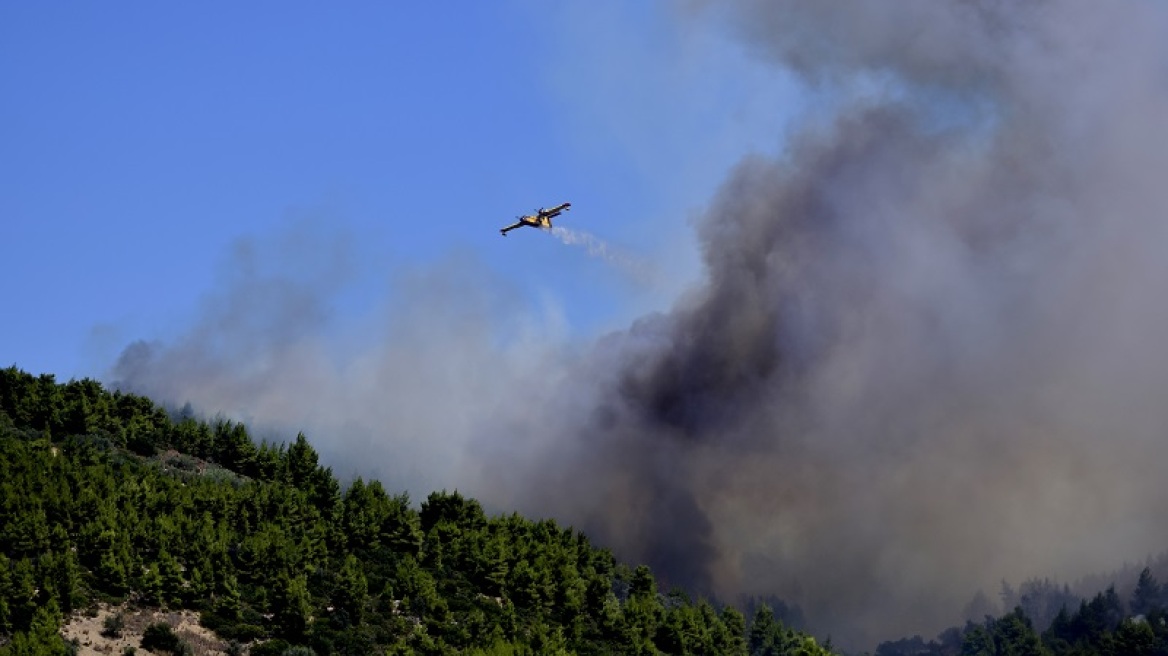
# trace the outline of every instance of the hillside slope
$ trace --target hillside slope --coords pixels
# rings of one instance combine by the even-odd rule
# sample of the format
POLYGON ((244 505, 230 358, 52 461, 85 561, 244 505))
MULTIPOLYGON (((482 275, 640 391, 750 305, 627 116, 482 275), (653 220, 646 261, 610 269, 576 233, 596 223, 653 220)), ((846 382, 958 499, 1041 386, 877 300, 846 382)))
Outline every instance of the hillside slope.
POLYGON ((67 653, 74 649, 58 635, 64 617, 103 602, 150 609, 192 610, 236 651, 278 655, 299 644, 321 653, 516 654, 653 654, 828 653, 810 637, 787 629, 762 607, 748 636, 745 619, 736 609, 690 599, 680 591, 661 594, 648 567, 626 567, 580 533, 547 520, 532 521, 516 515, 488 517, 479 503, 456 493, 434 492, 416 509, 405 494, 389 494, 379 481, 355 480, 344 490, 302 434, 289 444, 255 444, 243 425, 226 420, 204 422, 188 416, 172 417, 148 398, 106 390, 90 379, 59 384, 49 375, 34 377, 11 366, 0 373, 0 581, 0 653, 67 653))

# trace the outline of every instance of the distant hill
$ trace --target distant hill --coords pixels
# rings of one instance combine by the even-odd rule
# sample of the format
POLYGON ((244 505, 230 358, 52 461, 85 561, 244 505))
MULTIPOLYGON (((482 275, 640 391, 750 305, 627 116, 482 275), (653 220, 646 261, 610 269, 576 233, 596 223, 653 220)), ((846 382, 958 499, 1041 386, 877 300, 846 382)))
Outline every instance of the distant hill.
MULTIPOLYGON (((740 611, 691 598, 677 590, 662 594, 647 566, 629 567, 573 529, 517 516, 487 516, 478 502, 454 492, 434 492, 416 508, 405 494, 389 493, 379 481, 356 480, 343 488, 302 434, 287 444, 254 443, 245 426, 222 418, 207 423, 187 415, 172 416, 148 398, 107 390, 91 379, 58 384, 52 375, 33 376, 10 366, 0 376, 0 654, 75 654, 81 645, 65 641, 59 632, 66 618, 113 606, 136 618, 161 610, 197 612, 201 626, 215 631, 226 653, 277 654, 828 654, 812 637, 785 627, 765 605, 756 610, 749 629, 740 611)), ((165 623, 143 628, 143 639, 157 652, 194 653, 194 647, 165 623)), ((103 609, 104 630, 122 637, 124 616, 103 609)))

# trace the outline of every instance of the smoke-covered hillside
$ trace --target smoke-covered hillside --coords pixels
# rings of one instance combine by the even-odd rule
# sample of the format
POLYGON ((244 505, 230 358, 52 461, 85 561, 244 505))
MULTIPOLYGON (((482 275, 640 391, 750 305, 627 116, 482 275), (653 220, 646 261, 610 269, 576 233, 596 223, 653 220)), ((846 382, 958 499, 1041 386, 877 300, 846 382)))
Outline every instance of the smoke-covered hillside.
POLYGON ((58 385, 50 374, 35 377, 12 367, 0 372, 0 603, 0 656, 98 653, 94 639, 83 634, 67 645, 57 631, 77 614, 104 615, 101 631, 108 640, 137 635, 141 647, 154 653, 283 655, 294 654, 500 655, 513 654, 747 654, 747 650, 827 656, 814 639, 777 623, 768 608, 760 608, 748 636, 741 612, 675 591, 663 595, 648 567, 623 565, 577 530, 514 515, 488 516, 479 503, 456 492, 433 492, 416 508, 405 494, 389 494, 381 481, 354 480, 343 489, 302 434, 288 444, 254 443, 244 425, 222 419, 206 423, 187 416, 172 417, 145 397, 107 391, 91 379, 58 385), (191 630, 166 624, 143 627, 145 615, 189 620, 194 609, 204 630, 198 648, 184 642, 191 630))

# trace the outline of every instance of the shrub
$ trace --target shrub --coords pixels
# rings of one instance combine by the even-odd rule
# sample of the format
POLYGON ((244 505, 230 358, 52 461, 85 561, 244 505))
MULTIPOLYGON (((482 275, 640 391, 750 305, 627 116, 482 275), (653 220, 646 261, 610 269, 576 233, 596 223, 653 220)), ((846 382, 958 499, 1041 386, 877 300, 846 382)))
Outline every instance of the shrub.
POLYGON ((287 642, 281 639, 273 639, 268 641, 254 645, 250 649, 249 653, 253 656, 281 656, 291 646, 287 642))
POLYGON ((144 632, 141 642, 142 649, 165 652, 179 656, 187 656, 193 652, 192 648, 175 634, 169 624, 162 622, 150 624, 144 632))
POLYGON ((124 627, 124 618, 121 612, 105 617, 102 630, 101 635, 108 638, 120 638, 124 627))

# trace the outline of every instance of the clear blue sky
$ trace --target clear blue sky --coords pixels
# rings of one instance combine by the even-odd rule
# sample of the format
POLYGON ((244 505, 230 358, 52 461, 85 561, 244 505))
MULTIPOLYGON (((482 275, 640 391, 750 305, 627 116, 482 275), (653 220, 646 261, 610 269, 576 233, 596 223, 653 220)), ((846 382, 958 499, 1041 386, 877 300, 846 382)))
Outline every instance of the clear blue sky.
POLYGON ((241 238, 270 239, 300 219, 355 236, 364 259, 352 297, 338 311, 360 311, 362 300, 379 296, 391 270, 456 258, 474 258, 495 275, 511 278, 528 302, 553 298, 574 335, 586 337, 668 304, 699 273, 691 224, 734 162, 748 151, 775 152, 795 101, 790 81, 749 61, 716 27, 675 14, 673 3, 489 1, 487 2, 5 3, 0 6, 0 235, 0 363, 65 378, 104 375, 121 348, 134 339, 166 339, 191 322, 233 243, 241 238), (500 239, 497 229, 522 212, 564 201, 574 205, 561 224, 590 232, 659 274, 653 286, 635 282, 612 265, 529 230, 500 239))

